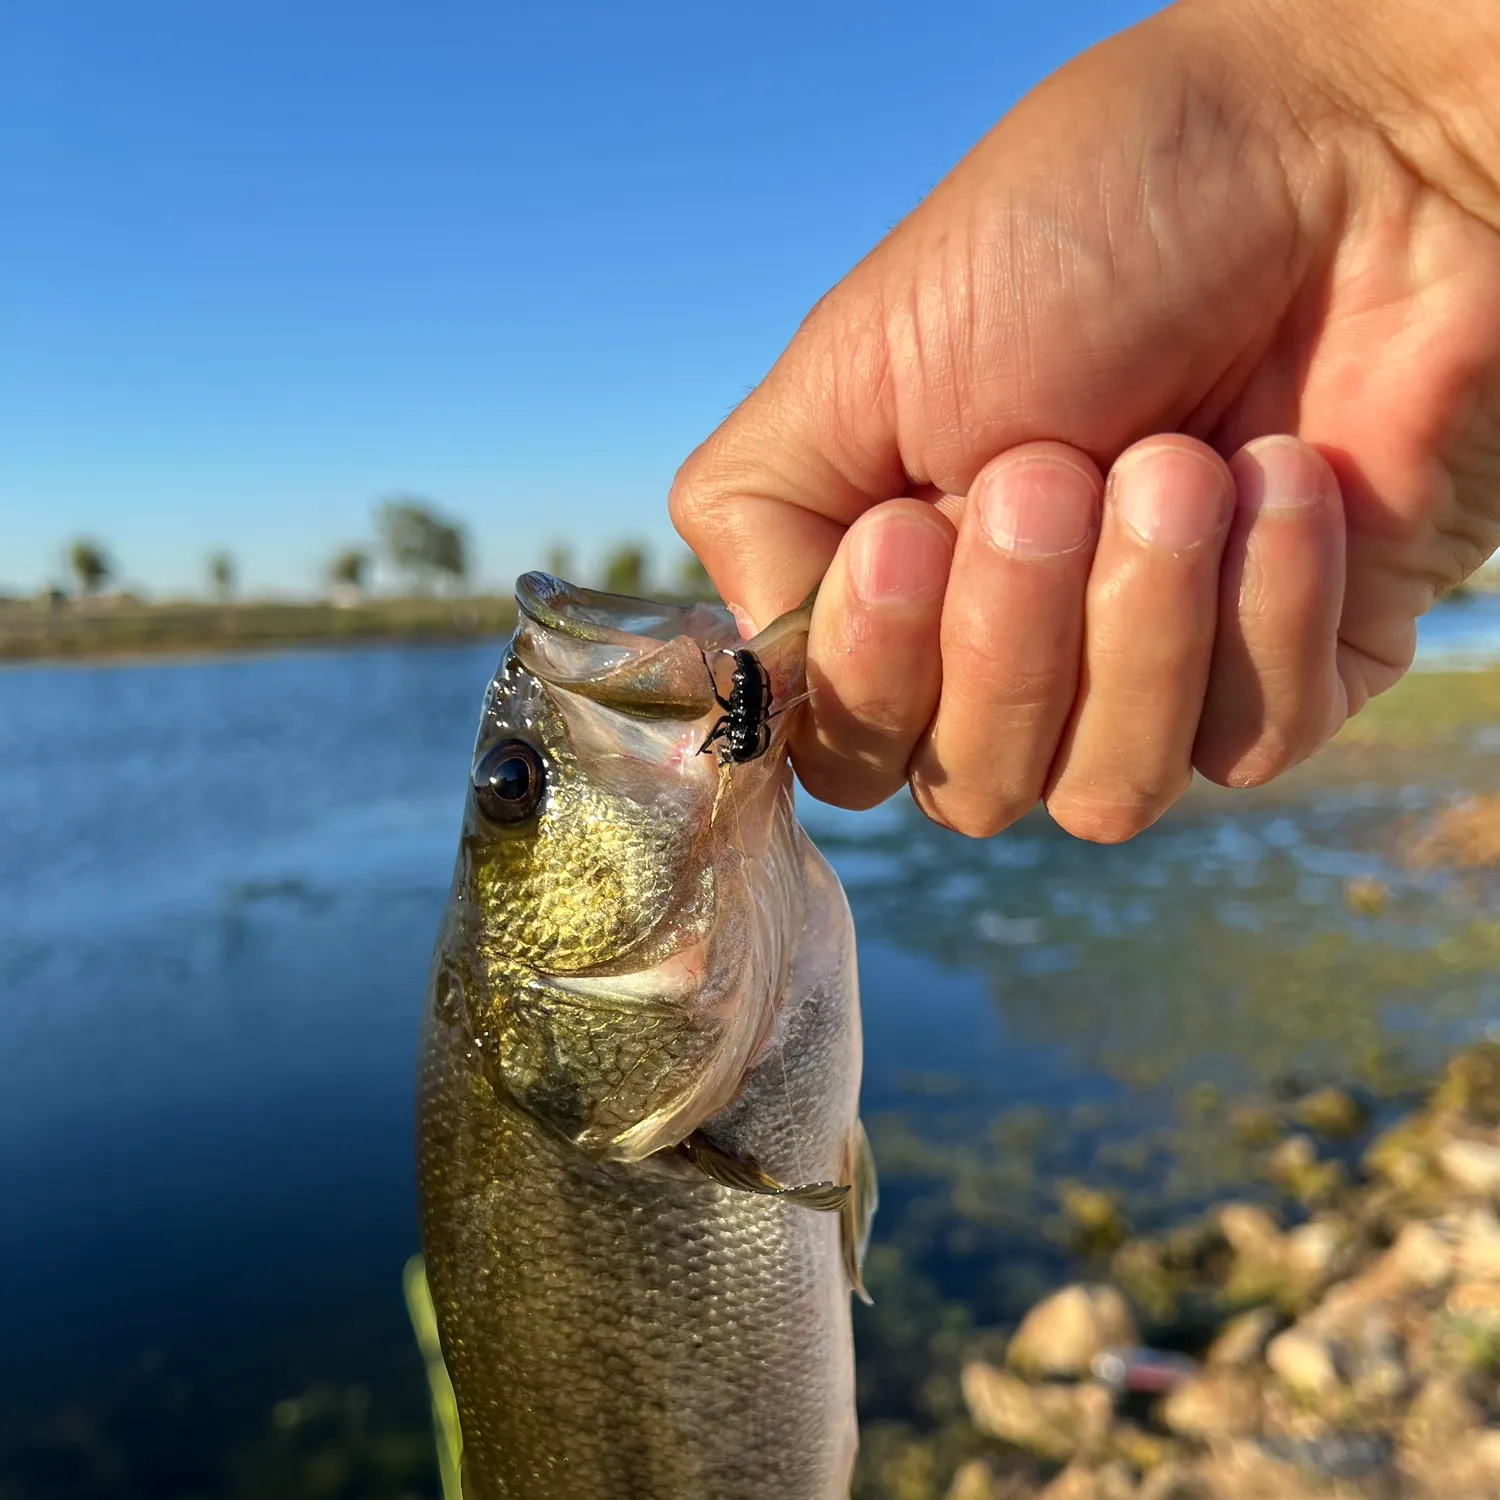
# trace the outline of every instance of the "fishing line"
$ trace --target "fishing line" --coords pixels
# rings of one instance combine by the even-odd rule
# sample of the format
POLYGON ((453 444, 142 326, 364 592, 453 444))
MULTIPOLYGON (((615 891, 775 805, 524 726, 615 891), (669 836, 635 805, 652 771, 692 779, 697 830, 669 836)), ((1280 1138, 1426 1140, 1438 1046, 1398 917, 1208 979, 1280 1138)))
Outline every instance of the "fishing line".
MULTIPOLYGON (((797 1110, 790 1086, 785 1053, 786 995, 782 993, 774 1011, 772 1036, 776 1051, 781 1080, 794 1168, 798 1182, 810 1181, 801 1157, 797 1126, 797 1110)), ((748 905, 754 905, 754 897, 749 874, 749 859, 745 850, 739 800, 738 796, 731 798, 736 827, 736 849, 740 859, 743 885, 748 905)), ((760 946, 759 924, 752 921, 758 950, 760 946)), ((759 950, 758 956, 769 971, 768 954, 759 950)), ((778 794, 776 816, 782 813, 781 801, 778 794)))

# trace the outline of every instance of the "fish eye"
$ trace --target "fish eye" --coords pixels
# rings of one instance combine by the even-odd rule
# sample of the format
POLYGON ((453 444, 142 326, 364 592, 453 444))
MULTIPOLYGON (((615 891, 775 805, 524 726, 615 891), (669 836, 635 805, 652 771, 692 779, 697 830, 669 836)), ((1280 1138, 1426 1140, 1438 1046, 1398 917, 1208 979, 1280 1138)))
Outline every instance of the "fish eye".
POLYGON ((479 812, 491 823, 507 825, 523 822, 532 816, 540 802, 546 786, 545 764, 539 752, 525 740, 509 739, 498 743, 483 753, 473 768, 472 783, 479 812))

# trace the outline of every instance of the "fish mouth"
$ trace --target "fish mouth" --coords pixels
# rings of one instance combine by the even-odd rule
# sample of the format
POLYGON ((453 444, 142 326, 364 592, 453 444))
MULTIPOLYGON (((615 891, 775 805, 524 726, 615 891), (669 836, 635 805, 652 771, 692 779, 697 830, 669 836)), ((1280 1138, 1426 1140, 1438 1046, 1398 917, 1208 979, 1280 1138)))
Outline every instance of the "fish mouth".
POLYGON ((722 606, 706 603, 678 605, 611 594, 568 583, 542 571, 531 571, 518 578, 514 594, 522 615, 536 624, 586 642, 627 645, 640 638, 664 642, 685 634, 705 649, 719 649, 739 639, 731 614, 722 606))
POLYGON ((585 698, 632 717, 689 721, 703 717, 713 705, 713 680, 704 665, 705 653, 722 650, 739 639, 729 611, 708 604, 681 606, 612 595, 568 583, 541 572, 523 574, 515 586, 519 617, 514 647, 523 665, 548 687, 585 698))
POLYGON ((640 719, 699 720, 716 708, 716 684, 706 658, 743 647, 755 651, 767 670, 775 697, 782 702, 801 691, 805 672, 805 644, 812 601, 783 616, 749 642, 741 642, 732 614, 721 605, 699 603, 680 605, 614 595, 571 584, 543 572, 527 572, 516 581, 515 595, 520 617, 513 648, 524 666, 546 685, 640 719))

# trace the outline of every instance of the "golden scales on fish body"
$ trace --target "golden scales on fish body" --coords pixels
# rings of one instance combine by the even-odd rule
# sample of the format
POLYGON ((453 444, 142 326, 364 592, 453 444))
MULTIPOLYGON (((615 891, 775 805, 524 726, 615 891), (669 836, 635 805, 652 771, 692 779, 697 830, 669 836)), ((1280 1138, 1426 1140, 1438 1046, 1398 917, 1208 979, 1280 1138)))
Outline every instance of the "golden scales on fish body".
POLYGON ((485 697, 453 883, 429 982, 418 1084, 419 1181, 426 1275, 461 1439, 464 1500, 845 1500, 856 1442, 849 1305, 875 1204, 875 1181, 857 1111, 861 1050, 852 920, 836 877, 795 821, 785 732, 804 690, 808 605, 741 645, 726 610, 621 599, 530 573, 518 582, 519 625, 485 697), (734 681, 724 695, 712 663, 729 659, 734 681))

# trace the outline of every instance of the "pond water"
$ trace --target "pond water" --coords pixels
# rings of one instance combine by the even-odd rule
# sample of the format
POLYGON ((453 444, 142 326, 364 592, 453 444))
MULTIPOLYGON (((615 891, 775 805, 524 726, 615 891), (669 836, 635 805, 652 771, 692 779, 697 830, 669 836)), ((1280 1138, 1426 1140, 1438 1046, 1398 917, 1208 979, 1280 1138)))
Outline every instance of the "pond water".
POLYGON ((1419 623, 1418 661, 1423 665, 1481 665, 1495 660, 1500 651, 1500 590, 1487 590, 1460 596, 1434 610, 1419 623))
MULTIPOLYGON (((450 650, 389 650, 115 668, 25 669, 0 673, 0 1460, 3 1500, 435 1496, 424 1387, 400 1294, 400 1267, 415 1245, 409 1102, 419 990, 446 886, 478 699, 498 653, 493 643, 450 650)), ((1010 1319, 1068 1264, 1055 1216, 1059 1180, 1108 1185, 1146 1227, 1253 1178, 1225 1123, 1228 1100, 1330 1077, 1391 1099, 1456 1039, 1500 1017, 1492 891, 1400 860, 1401 833, 1465 782, 1459 771, 1327 775, 1303 795, 1199 797, 1132 844, 1107 851, 1070 842, 1039 817, 984 845, 941 834, 897 803, 859 818, 804 804, 805 820, 844 878, 859 926, 867 1041, 865 1104, 885 1187, 870 1275, 877 1307, 860 1315, 861 1401, 870 1423, 934 1424, 954 1402, 950 1362, 966 1332, 1010 1319), (1350 907, 1348 881, 1374 879, 1390 894, 1379 915, 1350 907)), ((1433 655, 1473 654, 1475 633, 1500 637, 1500 610, 1491 621, 1433 631, 1433 655)))

